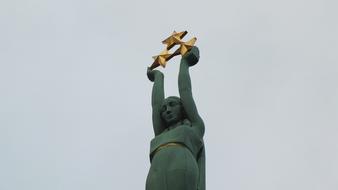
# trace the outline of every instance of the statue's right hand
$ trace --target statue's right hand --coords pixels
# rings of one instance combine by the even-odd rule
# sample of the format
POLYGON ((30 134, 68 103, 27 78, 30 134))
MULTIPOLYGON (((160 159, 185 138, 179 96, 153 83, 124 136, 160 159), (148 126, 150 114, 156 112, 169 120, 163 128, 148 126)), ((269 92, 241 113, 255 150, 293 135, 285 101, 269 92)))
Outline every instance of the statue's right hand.
POLYGON ((155 77, 159 76, 163 76, 163 73, 161 71, 157 70, 151 70, 149 66, 147 69, 147 76, 149 80, 153 82, 155 79, 155 77))

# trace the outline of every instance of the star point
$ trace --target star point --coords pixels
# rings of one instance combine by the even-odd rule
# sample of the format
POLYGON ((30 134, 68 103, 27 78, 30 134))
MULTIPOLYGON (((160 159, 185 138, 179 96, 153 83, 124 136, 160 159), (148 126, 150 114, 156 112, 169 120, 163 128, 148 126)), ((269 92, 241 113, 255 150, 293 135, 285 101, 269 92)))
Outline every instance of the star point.
POLYGON ((173 54, 169 53, 169 51, 167 50, 162 51, 159 55, 155 56, 153 56, 154 62, 152 66, 152 67, 156 67, 160 65, 163 67, 165 67, 167 62, 167 59, 173 54))
POLYGON ((171 49, 173 47, 178 44, 180 44, 183 42, 181 41, 183 37, 187 34, 187 31, 178 32, 174 31, 171 36, 170 36, 164 40, 163 39, 162 43, 167 45, 167 50, 171 49))
POLYGON ((186 54, 194 45, 197 39, 195 36, 194 38, 193 38, 186 42, 181 43, 181 46, 176 51, 174 54, 179 52, 182 56, 186 54))

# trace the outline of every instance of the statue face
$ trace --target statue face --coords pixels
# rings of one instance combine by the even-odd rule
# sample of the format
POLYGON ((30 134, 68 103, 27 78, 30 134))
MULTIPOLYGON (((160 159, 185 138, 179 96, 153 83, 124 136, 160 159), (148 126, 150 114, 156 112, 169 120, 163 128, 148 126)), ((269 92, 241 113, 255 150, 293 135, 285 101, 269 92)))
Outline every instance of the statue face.
POLYGON ((169 97, 164 100, 164 101, 161 108, 161 116, 163 120, 167 125, 168 126, 169 126, 178 122, 182 120, 183 116, 183 107, 181 103, 179 98, 175 97, 169 97))

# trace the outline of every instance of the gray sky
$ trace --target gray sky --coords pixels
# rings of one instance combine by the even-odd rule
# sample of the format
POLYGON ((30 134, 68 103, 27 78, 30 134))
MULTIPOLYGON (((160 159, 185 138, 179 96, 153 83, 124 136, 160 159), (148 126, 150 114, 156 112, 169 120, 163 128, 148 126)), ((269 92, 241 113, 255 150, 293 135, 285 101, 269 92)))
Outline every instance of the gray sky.
MULTIPOLYGON (((207 189, 258 190, 338 190, 338 35, 338 2, 333 0, 298 0, 270 1, 266 0, 210 1, 129 1, 101 0, 91 1, 69 0, 1 0, 0 8, 0 190, 79 190, 144 189, 145 181, 149 166, 149 141, 153 138, 150 101, 151 85, 146 76, 146 67, 152 63, 151 57, 165 48, 160 42, 174 31, 189 30, 186 40, 196 35, 201 54, 200 62, 191 69, 194 97, 206 125, 207 171, 207 189)), ((166 95, 177 95, 177 76, 179 57, 170 61, 165 71, 166 95)))

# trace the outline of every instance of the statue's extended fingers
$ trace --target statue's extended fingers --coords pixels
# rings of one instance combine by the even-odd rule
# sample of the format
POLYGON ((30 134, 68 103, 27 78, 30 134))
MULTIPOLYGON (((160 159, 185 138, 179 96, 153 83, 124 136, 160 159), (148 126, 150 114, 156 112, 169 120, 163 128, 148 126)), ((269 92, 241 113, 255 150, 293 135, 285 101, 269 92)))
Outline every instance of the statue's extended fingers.
POLYGON ((188 61, 189 66, 192 66, 196 64, 199 60, 199 50, 195 45, 183 58, 188 61))
POLYGON ((199 50, 197 46, 196 46, 192 47, 192 49, 190 51, 190 53, 199 58, 199 50))

